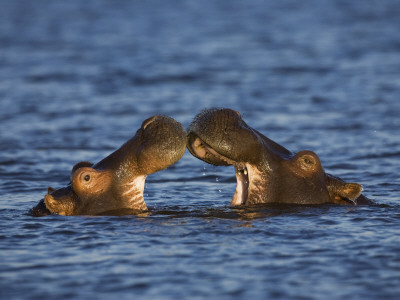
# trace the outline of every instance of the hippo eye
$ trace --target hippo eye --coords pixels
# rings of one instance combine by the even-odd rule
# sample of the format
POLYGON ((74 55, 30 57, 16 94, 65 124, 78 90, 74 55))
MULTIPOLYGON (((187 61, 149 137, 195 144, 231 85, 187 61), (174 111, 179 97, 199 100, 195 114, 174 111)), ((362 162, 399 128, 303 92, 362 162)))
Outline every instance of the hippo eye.
POLYGON ((84 180, 88 182, 89 180, 90 182, 90 175, 88 174, 84 176, 84 180))

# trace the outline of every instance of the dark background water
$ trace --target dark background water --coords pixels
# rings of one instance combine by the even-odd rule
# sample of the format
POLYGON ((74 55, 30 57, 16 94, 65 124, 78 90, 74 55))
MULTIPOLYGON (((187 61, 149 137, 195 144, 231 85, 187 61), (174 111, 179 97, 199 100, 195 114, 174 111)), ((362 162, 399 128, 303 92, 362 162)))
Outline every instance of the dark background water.
POLYGON ((0 16, 0 299, 7 299, 222 299, 398 299, 400 295, 400 164, 400 3, 396 1, 81 1, 2 1, 0 16), (233 209, 228 206, 236 186, 232 167, 212 167, 186 153, 176 165, 148 177, 145 188, 145 201, 151 209, 149 214, 119 217, 74 217, 52 216, 34 218, 25 214, 46 192, 47 186, 60 187, 67 183, 71 167, 80 160, 98 161, 132 136, 145 118, 158 114, 168 115, 188 126, 193 116, 203 109, 217 106, 239 110, 248 124, 293 151, 309 149, 318 153, 327 172, 363 184, 366 195, 376 201, 377 205, 362 207, 333 206, 244 209, 233 209))

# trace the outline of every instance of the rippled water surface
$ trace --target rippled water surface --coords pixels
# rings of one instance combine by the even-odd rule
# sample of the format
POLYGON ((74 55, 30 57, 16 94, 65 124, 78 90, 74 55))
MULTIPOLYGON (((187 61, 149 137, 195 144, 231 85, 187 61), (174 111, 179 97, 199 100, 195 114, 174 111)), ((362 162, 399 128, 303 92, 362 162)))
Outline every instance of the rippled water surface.
POLYGON ((1 0, 0 17, 0 299, 350 299, 399 299, 400 295, 400 135, 400 5, 397 1, 17 1, 1 0), (150 209, 149 213, 131 216, 69 217, 55 215, 36 218, 27 215, 28 210, 44 196, 48 186, 61 187, 67 183, 71 167, 80 160, 99 161, 131 137, 144 119, 156 114, 170 115, 187 127, 194 116, 203 109, 216 106, 237 109, 248 124, 294 152, 307 149, 317 152, 327 172, 364 185, 364 194, 376 201, 374 206, 355 207, 328 205, 313 207, 264 207, 249 209, 229 207, 236 183, 233 167, 212 167, 186 153, 174 166, 148 177, 145 188, 145 199, 150 209))

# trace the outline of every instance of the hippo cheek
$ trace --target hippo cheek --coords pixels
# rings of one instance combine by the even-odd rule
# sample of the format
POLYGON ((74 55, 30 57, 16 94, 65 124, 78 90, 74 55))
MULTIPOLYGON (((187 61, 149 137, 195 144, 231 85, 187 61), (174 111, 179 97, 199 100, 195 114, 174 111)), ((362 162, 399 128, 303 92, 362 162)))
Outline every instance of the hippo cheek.
POLYGON ((318 156, 313 151, 301 151, 294 156, 291 160, 282 162, 282 163, 279 173, 279 182, 283 184, 279 187, 280 202, 288 202, 300 204, 318 204, 331 202, 326 185, 325 174, 318 156))

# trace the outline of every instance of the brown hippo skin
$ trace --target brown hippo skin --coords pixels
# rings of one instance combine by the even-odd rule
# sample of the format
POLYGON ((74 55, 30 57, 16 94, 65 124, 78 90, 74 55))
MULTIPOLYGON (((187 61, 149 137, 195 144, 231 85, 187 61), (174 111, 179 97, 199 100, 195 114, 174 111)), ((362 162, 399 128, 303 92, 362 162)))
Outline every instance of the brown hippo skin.
POLYGON ((186 147, 186 132, 182 125, 173 119, 165 116, 153 116, 143 122, 141 127, 134 136, 117 150, 93 166, 90 162, 79 162, 72 168, 70 185, 59 189, 48 188, 48 192, 45 196, 35 207, 30 210, 30 214, 34 216, 41 216, 49 214, 70 215, 91 215, 123 213, 124 214, 147 210, 143 195, 146 176, 168 167, 178 161, 184 154, 186 147))
POLYGON ((209 109, 198 114, 190 125, 188 131, 188 150, 196 157, 208 163, 215 165, 233 165, 235 169, 237 184, 235 193, 230 205, 254 205, 264 203, 309 204, 335 203, 340 204, 368 204, 372 202, 361 194, 362 186, 356 183, 346 183, 341 179, 325 173, 318 156, 313 151, 302 151, 295 154, 265 136, 245 123, 238 112, 230 109, 209 109))

